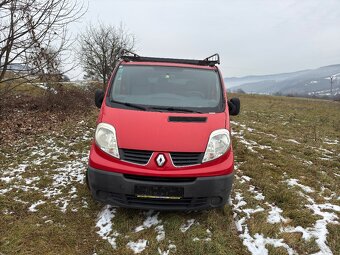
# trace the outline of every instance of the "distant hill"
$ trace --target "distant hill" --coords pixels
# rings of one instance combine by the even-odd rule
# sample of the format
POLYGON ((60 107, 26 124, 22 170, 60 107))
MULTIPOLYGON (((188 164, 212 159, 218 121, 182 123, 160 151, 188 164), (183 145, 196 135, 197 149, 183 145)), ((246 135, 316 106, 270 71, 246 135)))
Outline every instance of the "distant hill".
POLYGON ((257 75, 241 77, 237 77, 225 78, 226 88, 232 91, 242 90, 247 93, 264 94, 280 94, 285 95, 289 94, 310 95, 330 95, 330 76, 334 75, 336 78, 333 83, 333 95, 340 94, 340 64, 332 65, 321 67, 316 69, 304 70, 295 72, 267 75, 257 75))

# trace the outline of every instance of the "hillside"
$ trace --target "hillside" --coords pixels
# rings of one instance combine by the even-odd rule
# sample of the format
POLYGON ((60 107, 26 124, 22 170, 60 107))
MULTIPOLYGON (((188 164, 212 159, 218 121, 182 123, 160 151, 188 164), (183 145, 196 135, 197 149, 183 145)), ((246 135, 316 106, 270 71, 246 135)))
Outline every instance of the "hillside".
POLYGON ((264 94, 272 94, 279 93, 283 95, 291 94, 310 95, 330 95, 330 82, 329 77, 333 75, 337 77, 333 84, 333 95, 340 94, 340 64, 336 65, 333 65, 321 67, 316 69, 299 71, 297 72, 267 75, 252 76, 225 78, 225 82, 228 89, 235 91, 241 89, 247 93, 264 94))
POLYGON ((291 254, 336 254, 340 250, 339 229, 340 203, 339 197, 340 189, 340 104, 336 102, 280 97, 248 95, 241 95, 242 109, 241 114, 231 118, 233 147, 236 161, 235 180, 230 204, 223 209, 198 212, 166 212, 131 210, 104 205, 93 201, 84 181, 90 143, 93 137, 98 109, 86 108, 69 116, 67 112, 43 112, 41 108, 31 107, 29 102, 22 97, 15 97, 0 109, 0 125, 3 134, 0 153, 0 223, 1 227, 0 254, 159 254, 163 255, 182 254, 192 255, 225 254, 235 255, 260 254, 280 255, 291 254), (13 124, 13 119, 20 121, 13 124))

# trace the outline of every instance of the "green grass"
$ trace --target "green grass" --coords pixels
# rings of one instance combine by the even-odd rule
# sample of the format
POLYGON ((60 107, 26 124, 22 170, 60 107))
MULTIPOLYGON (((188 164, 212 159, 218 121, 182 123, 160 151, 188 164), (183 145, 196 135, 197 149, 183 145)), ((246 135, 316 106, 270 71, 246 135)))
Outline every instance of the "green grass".
MULTIPOLYGON (((135 228, 141 225, 147 217, 143 211, 117 208, 112 221, 112 229, 119 234, 116 239, 117 248, 113 249, 107 240, 102 239, 97 233, 96 223, 98 215, 105 206, 92 200, 85 184, 72 175, 72 171, 83 176, 86 166, 86 159, 94 129, 98 111, 94 110, 91 114, 74 119, 68 118, 55 130, 37 134, 31 134, 23 139, 13 141, 11 146, 1 147, 0 154, 0 177, 14 177, 9 183, 0 178, 0 254, 134 254, 127 246, 127 242, 142 239, 148 240, 147 247, 141 254, 158 254, 158 249, 164 251, 169 249, 169 244, 176 244, 176 250, 171 248, 169 254, 250 254, 236 228, 235 220, 245 217, 245 223, 252 238, 257 233, 269 238, 280 239, 299 254, 309 254, 320 250, 314 238, 305 241, 300 232, 286 233, 281 228, 294 227, 312 228, 321 217, 307 207, 312 199, 319 204, 327 203, 340 206, 340 177, 340 104, 335 102, 294 98, 245 95, 240 95, 242 106, 241 114, 230 119, 238 123, 231 124, 234 133, 233 146, 238 166, 232 198, 233 206, 226 206, 223 211, 213 210, 198 212, 162 212, 158 214, 159 225, 164 225, 165 239, 159 242, 155 239, 157 235, 156 225, 136 233, 135 228), (271 224, 267 221, 270 205, 282 208, 282 216, 288 221, 271 224), (246 204, 240 209, 254 209, 260 207, 264 210, 248 215, 243 210, 235 212, 235 193, 241 193, 246 204), (287 179, 297 179, 299 184, 310 187, 314 192, 307 193, 299 186, 288 186, 287 179), (183 234, 179 228, 190 219, 195 219, 195 223, 183 234), (250 187, 263 194, 265 200, 257 200, 250 187), (36 213, 28 210, 32 204, 40 200, 46 203, 36 206, 36 213), (10 172, 20 168, 20 164, 27 164, 25 172, 17 172, 11 176, 10 172), (71 164, 74 170, 65 172, 60 180, 60 170, 71 164), (254 141, 252 150, 241 140, 254 141), (49 198, 45 195, 55 187, 57 192, 49 198), (64 214, 61 209, 66 199, 68 203, 64 214), (13 189, 1 196, 1 190, 9 188, 13 189), (328 144, 324 142, 338 140, 339 144, 328 144), (241 176, 249 176, 250 180, 244 181, 241 176), (41 178, 26 184, 33 177, 41 178), (33 154, 38 151, 43 155, 33 154), (52 143, 47 145, 49 138, 52 143), (287 140, 294 139, 297 143, 287 140), (210 241, 203 240, 211 237, 210 241), (199 237, 199 241, 192 240, 199 237)), ((335 255, 339 249, 339 225, 328 223, 327 244, 335 255)), ((270 254, 287 254, 286 248, 265 244, 270 254)), ((323 210, 340 217, 339 211, 323 210)))

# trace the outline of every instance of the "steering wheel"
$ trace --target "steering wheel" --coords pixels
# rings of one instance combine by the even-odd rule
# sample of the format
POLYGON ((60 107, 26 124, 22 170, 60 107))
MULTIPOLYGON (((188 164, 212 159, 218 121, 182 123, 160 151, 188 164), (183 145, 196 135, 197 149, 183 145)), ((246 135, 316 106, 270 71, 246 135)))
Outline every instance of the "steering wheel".
POLYGON ((196 91, 191 91, 188 93, 190 96, 199 97, 203 99, 205 96, 202 92, 196 91))

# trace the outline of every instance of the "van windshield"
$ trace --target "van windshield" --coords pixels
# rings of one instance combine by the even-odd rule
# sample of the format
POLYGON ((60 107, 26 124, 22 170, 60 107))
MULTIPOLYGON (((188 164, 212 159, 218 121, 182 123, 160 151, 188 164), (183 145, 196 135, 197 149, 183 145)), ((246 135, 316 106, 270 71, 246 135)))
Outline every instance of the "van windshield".
POLYGON ((221 86, 218 73, 214 70, 163 66, 120 65, 114 79, 111 90, 111 103, 118 107, 135 106, 147 110, 181 111, 214 112, 219 112, 223 111, 221 86))

